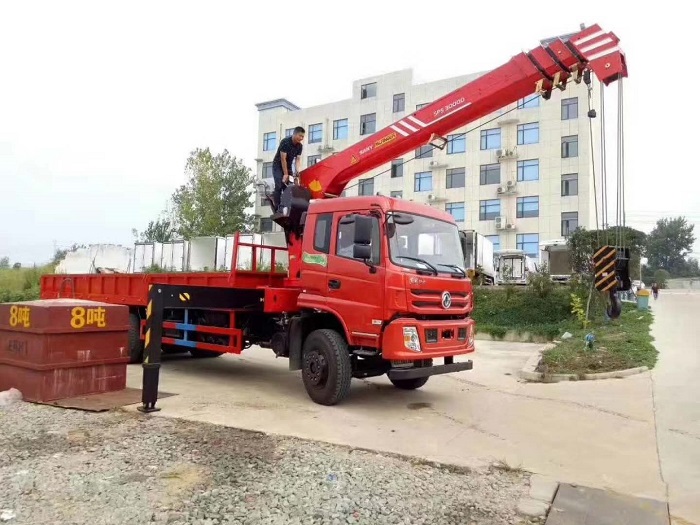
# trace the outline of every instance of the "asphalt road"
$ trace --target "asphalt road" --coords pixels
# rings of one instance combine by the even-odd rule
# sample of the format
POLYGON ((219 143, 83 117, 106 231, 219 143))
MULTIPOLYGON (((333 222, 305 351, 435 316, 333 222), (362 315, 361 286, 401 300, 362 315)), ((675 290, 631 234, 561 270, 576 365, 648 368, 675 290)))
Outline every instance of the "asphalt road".
POLYGON ((658 301, 650 301, 655 318, 652 330, 656 346, 660 353, 659 361, 652 374, 658 446, 662 477, 667 484, 671 514, 677 518, 676 523, 700 525, 700 290, 661 290, 658 301))

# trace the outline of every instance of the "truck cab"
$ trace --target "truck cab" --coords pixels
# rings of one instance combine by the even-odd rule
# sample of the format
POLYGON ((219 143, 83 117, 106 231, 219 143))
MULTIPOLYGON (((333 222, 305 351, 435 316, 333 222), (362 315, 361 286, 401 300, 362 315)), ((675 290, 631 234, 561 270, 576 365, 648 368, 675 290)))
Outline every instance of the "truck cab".
MULTIPOLYGON (((474 352, 474 322, 470 317, 473 306, 473 292, 471 282, 466 273, 457 225, 448 213, 408 201, 380 196, 364 197, 311 200, 305 215, 301 257, 300 290, 296 303, 302 313, 298 320, 304 323, 300 340, 307 341, 314 330, 331 330, 336 333, 327 344, 341 344, 351 356, 352 377, 367 377, 386 374, 398 388, 419 388, 432 375, 470 369, 472 362, 454 363, 453 357, 474 352), (444 364, 438 365, 432 362, 438 358, 444 359, 444 364)), ((317 357, 319 367, 329 356, 317 357)), ((303 349, 304 360, 314 352, 303 349)), ((290 365, 294 360, 294 349, 291 350, 290 365)), ((305 363, 299 363, 304 372, 305 363)))

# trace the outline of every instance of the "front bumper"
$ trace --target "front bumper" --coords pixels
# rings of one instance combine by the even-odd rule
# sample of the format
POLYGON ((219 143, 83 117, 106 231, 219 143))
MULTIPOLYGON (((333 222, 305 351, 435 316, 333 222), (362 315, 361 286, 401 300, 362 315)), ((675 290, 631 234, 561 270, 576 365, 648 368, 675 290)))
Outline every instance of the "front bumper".
POLYGON ((472 359, 464 362, 449 364, 410 368, 393 368, 387 372, 387 376, 391 379, 399 380, 421 378, 436 375, 459 372, 461 371, 470 370, 473 368, 473 364, 472 359))
POLYGON ((382 340, 382 356, 385 360, 394 361, 414 361, 451 356, 463 355, 474 352, 474 342, 475 324, 472 318, 465 318, 457 320, 420 320, 409 318, 401 318, 393 321, 386 327, 382 340), (420 344, 420 351, 415 351, 407 348, 404 341, 404 327, 415 328, 420 344), (429 331, 437 336, 435 340, 428 339, 427 335, 429 331), (465 336, 461 340, 459 336, 461 328, 465 336))

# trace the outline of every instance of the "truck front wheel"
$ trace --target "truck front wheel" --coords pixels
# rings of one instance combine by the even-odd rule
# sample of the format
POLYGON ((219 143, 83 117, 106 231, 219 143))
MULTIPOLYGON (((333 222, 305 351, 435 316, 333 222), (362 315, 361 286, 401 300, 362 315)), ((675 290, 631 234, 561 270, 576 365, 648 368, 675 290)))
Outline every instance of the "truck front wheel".
POLYGON ((302 369, 302 376, 305 388, 310 398, 316 403, 328 406, 337 404, 348 395, 352 376, 352 368, 346 342, 338 332, 330 329, 319 329, 310 333, 303 344, 302 369))
POLYGON ((407 390, 414 390, 420 388, 426 384, 429 378, 430 377, 423 377, 408 379, 390 379, 394 386, 400 389, 407 390))

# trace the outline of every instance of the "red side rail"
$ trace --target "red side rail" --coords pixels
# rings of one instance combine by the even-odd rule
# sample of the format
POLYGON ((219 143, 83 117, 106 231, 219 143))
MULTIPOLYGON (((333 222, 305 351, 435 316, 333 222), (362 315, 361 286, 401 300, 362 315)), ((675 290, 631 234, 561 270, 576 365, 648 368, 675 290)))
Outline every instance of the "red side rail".
POLYGON ((43 276, 41 280, 41 299, 60 298, 73 298, 142 307, 147 305, 148 287, 152 284, 162 284, 227 288, 253 289, 275 287, 282 287, 287 276, 286 272, 274 271, 279 258, 278 251, 287 251, 287 247, 280 247, 241 242, 237 232, 230 272, 189 272, 114 274, 53 274, 43 276), (241 246, 251 248, 251 269, 238 269, 238 260, 241 246), (261 269, 259 261, 262 250, 271 250, 271 265, 269 269, 261 269))

